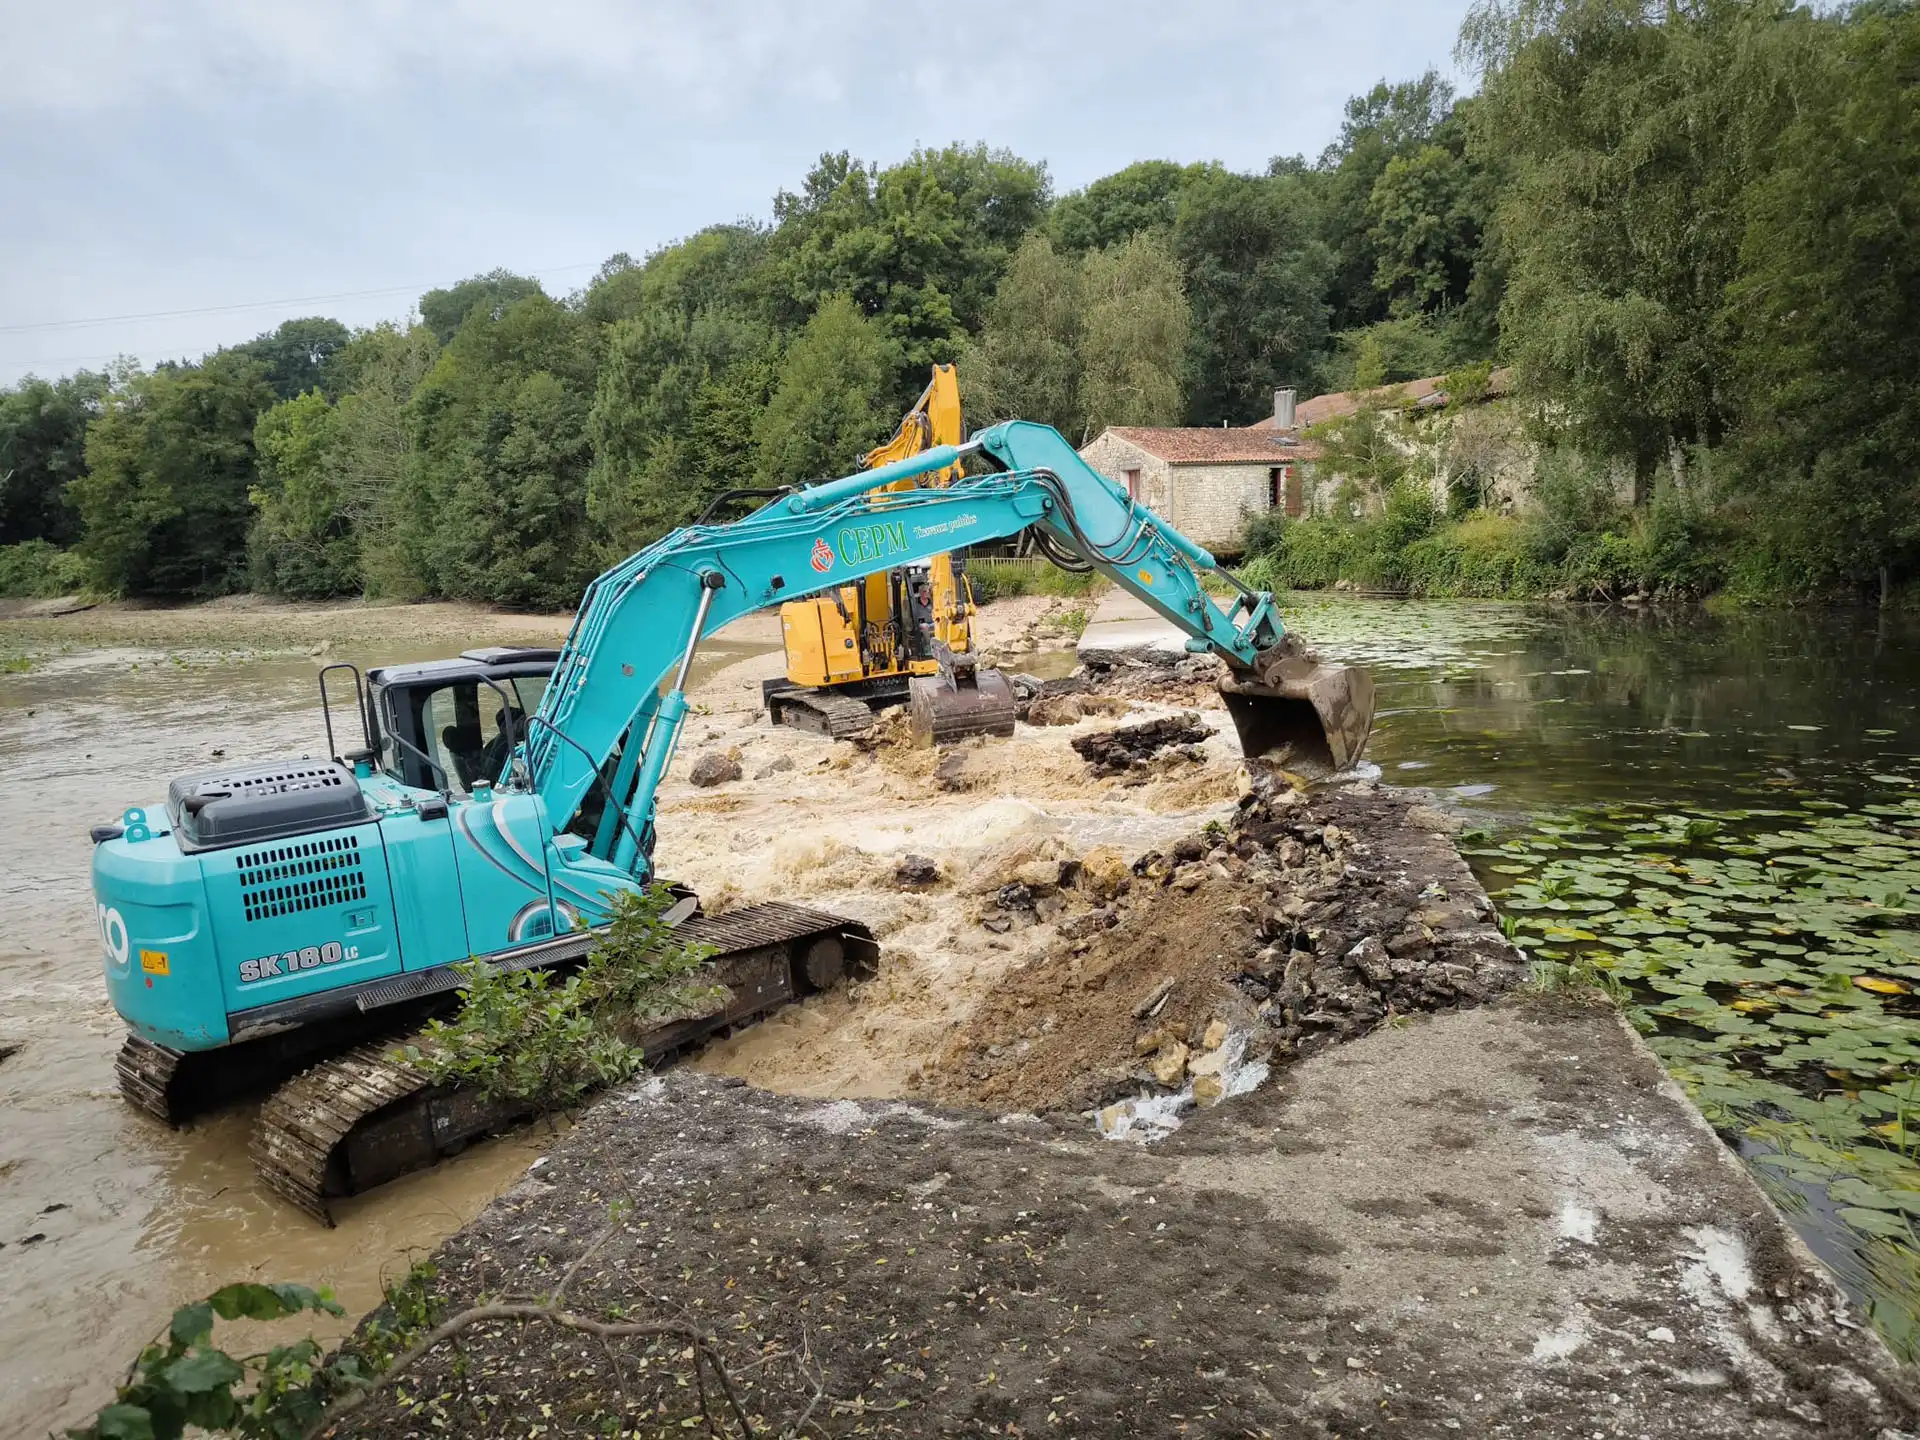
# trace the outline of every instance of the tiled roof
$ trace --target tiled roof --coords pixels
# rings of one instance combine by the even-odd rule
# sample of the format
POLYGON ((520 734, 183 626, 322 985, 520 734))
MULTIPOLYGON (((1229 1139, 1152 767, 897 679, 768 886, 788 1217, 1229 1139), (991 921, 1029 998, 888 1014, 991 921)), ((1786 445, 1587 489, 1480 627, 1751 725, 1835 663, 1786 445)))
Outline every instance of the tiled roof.
POLYGON ((1256 463, 1271 466, 1318 458, 1318 448, 1269 433, 1263 434, 1251 429, 1196 427, 1164 428, 1110 426, 1108 432, 1171 464, 1213 464, 1256 463))
MULTIPOLYGON (((1420 407, 1447 403, 1444 388, 1446 376, 1430 376, 1396 385, 1361 391, 1339 392, 1320 396, 1296 405, 1296 426, 1303 428, 1355 413, 1365 405, 1376 407, 1420 407)), ((1489 378, 1487 394, 1491 397, 1506 394, 1510 388, 1512 372, 1508 366, 1494 370, 1489 378)), ((1267 416, 1244 430, 1272 432, 1275 428, 1273 418, 1267 416)))

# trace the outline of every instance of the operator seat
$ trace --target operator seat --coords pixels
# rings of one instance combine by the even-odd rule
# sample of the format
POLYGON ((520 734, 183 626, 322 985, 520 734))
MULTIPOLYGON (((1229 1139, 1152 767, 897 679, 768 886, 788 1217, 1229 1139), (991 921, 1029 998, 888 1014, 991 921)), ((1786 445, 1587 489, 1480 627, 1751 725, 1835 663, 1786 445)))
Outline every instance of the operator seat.
POLYGON ((442 727, 440 737, 443 748, 452 761, 456 777, 463 790, 471 791, 475 782, 485 771, 485 747, 478 723, 462 725, 457 723, 442 727))

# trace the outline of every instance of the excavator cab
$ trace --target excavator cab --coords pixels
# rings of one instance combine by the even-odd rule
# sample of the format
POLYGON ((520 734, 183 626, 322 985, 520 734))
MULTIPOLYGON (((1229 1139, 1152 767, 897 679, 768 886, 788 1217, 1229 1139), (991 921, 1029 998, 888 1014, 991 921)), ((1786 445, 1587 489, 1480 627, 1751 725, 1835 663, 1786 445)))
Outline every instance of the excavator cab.
POLYGON ((401 783, 417 788, 469 795, 481 784, 498 784, 513 746, 527 737, 527 717, 536 713, 560 651, 549 648, 492 647, 467 651, 457 658, 380 667, 368 673, 368 726, 376 768, 401 783))

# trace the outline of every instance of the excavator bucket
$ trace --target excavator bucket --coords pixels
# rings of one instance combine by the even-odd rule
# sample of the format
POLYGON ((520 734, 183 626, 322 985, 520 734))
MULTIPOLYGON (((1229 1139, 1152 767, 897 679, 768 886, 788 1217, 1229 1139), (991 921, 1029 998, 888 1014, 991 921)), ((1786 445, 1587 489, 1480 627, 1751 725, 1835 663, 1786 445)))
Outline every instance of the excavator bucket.
POLYGON ((1359 667, 1325 665, 1291 633, 1277 646, 1261 654, 1253 670, 1223 679, 1219 688, 1237 730, 1243 751, 1249 758, 1269 758, 1289 769, 1318 777, 1350 768, 1361 758, 1371 732, 1375 693, 1370 675, 1359 667))
POLYGON ((950 744, 975 735, 1011 736, 1015 731, 1016 713, 1014 691, 1000 671, 993 669, 960 670, 912 678, 909 689, 910 730, 917 746, 950 744))

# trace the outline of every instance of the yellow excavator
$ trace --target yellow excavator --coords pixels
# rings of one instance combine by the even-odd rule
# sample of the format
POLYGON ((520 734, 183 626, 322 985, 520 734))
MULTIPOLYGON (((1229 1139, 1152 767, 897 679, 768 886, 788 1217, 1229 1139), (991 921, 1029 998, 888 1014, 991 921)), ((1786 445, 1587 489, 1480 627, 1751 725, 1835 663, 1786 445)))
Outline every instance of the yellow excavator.
MULTIPOLYGON (((916 740, 922 744, 950 743, 974 735, 1012 735, 1015 722, 1015 697, 1000 671, 980 668, 972 644, 973 595, 960 558, 944 552, 923 563, 888 570, 806 600, 780 606, 787 674, 762 685, 771 720, 841 739, 870 730, 878 709, 907 702, 916 740)), ((934 365, 930 382, 889 441, 863 456, 859 468, 870 471, 963 440, 961 401, 954 365, 934 365)), ((958 463, 947 470, 881 487, 883 491, 948 486, 962 474, 958 463)))

